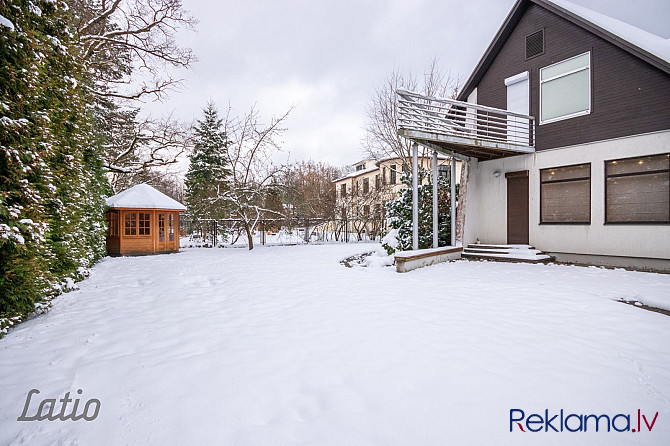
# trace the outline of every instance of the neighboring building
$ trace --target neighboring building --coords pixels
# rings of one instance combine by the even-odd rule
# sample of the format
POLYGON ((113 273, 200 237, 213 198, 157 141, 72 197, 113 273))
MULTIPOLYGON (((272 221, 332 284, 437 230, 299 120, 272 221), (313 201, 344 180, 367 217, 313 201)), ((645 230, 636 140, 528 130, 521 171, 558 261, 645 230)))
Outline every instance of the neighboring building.
POLYGON ((106 240, 107 252, 111 255, 139 255, 179 251, 179 214, 187 209, 182 204, 146 184, 139 184, 111 197, 106 200, 107 207, 106 218, 108 230, 106 240))
MULTIPOLYGON (((342 230, 347 233, 366 234, 372 239, 387 230, 384 212, 385 202, 397 198, 398 192, 407 186, 402 182, 402 173, 411 171, 411 167, 401 158, 395 157, 378 160, 363 160, 353 165, 353 171, 333 181, 336 188, 336 217, 342 225, 342 230)), ((438 175, 450 176, 450 159, 444 156, 438 156, 438 175)), ((432 157, 419 157, 419 165, 428 171, 432 170, 432 157)), ((428 183, 428 178, 424 178, 424 183, 428 183)), ((460 163, 457 163, 457 169, 460 169, 460 163)))
POLYGON ((563 0, 518 0, 455 101, 430 98, 399 90, 402 124, 399 134, 446 154, 454 154, 470 160, 463 244, 479 241, 489 244, 530 244, 563 260, 670 270, 670 41, 563 0))

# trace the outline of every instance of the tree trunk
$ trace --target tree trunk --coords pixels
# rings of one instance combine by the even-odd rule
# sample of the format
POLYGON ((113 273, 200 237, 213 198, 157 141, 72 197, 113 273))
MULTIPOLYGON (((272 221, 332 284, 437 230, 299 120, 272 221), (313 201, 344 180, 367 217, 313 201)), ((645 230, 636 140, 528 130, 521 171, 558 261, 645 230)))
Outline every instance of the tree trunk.
POLYGON ((470 161, 464 161, 462 163, 460 183, 458 197, 456 224, 456 239, 457 245, 459 241, 463 244, 463 239, 465 223, 466 213, 467 189, 470 171, 470 161))
POLYGON ((253 249, 253 241, 251 231, 251 229, 248 223, 244 222, 243 225, 244 225, 244 229, 246 233, 248 240, 248 249, 251 250, 253 249))

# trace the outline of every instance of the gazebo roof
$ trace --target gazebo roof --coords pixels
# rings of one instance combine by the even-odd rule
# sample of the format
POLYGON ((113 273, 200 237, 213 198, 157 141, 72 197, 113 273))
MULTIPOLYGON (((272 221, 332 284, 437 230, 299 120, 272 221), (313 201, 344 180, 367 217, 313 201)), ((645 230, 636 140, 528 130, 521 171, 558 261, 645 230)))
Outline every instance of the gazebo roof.
POLYGON ((159 209, 164 209, 185 211, 186 207, 177 201, 160 192, 154 188, 147 184, 139 184, 106 199, 106 205, 111 208, 159 209))

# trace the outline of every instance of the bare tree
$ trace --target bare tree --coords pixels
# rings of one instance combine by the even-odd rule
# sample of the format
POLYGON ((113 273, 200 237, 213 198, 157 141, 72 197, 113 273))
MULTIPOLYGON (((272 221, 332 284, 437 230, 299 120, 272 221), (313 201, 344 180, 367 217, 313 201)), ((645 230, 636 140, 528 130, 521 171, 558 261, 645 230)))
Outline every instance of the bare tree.
POLYGON ((178 163, 179 157, 191 146, 191 134, 189 126, 176 121, 170 117, 159 119, 149 118, 137 119, 137 110, 130 110, 108 115, 108 118, 116 117, 120 120, 116 122, 101 123, 105 126, 109 126, 106 133, 106 139, 103 144, 104 152, 104 167, 108 170, 110 183, 114 190, 134 184, 143 178, 156 177, 156 169, 161 168, 167 173, 164 168, 178 163), (124 119, 128 120, 124 123, 120 121, 124 119))
POLYGON ((282 213, 274 209, 270 209, 265 206, 265 199, 266 193, 271 186, 272 181, 285 166, 274 163, 272 157, 281 147, 279 139, 286 129, 282 126, 294 107, 279 117, 273 117, 266 126, 261 123, 259 111, 254 107, 242 117, 238 118, 231 115, 232 109, 229 107, 224 119, 224 130, 231 142, 228 148, 229 163, 232 173, 232 183, 230 189, 222 192, 213 200, 222 200, 227 203, 234 217, 239 219, 248 240, 248 246, 250 250, 254 248, 252 234, 261 219, 268 214, 277 217, 285 217, 282 213))
POLYGON ((180 0, 67 0, 76 17, 78 38, 82 48, 81 55, 94 80, 88 87, 95 95, 109 98, 141 100, 148 95, 160 100, 168 90, 177 86, 181 82, 165 72, 165 66, 188 67, 195 59, 191 49, 178 46, 174 36, 179 29, 192 29, 196 22, 183 8, 180 0))
POLYGON ((376 159, 392 157, 398 157, 407 165, 411 165, 411 142, 398 135, 398 109, 396 91, 401 88, 412 91, 418 91, 427 96, 456 98, 461 80, 450 72, 444 72, 440 70, 437 59, 433 59, 425 71, 420 82, 411 72, 406 74, 396 68, 375 91, 367 108, 368 122, 363 146, 367 156, 376 159))

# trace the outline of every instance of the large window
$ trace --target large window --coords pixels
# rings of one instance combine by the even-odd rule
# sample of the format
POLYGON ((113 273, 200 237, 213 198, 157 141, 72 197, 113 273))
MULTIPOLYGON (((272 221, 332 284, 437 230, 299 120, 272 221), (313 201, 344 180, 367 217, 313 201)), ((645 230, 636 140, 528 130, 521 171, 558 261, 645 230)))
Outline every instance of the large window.
POLYGON ((137 236, 135 235, 145 236, 150 235, 150 222, 151 214, 142 212, 138 213, 132 212, 127 212, 125 215, 125 230, 124 234, 127 236, 137 236))
POLYGON ((345 183, 342 183, 340 187, 340 196, 342 197, 346 197, 347 193, 347 188, 345 183))
POLYGON ((369 193, 369 178, 364 178, 363 181, 363 194, 365 194, 369 193))
POLYGON ((590 113, 591 96, 590 67, 590 52, 562 61, 544 68, 540 69, 540 123, 547 123, 590 113))
POLYGON ((590 164, 577 165, 545 169, 540 170, 540 222, 547 224, 590 224, 591 216, 590 206, 591 202, 590 196, 591 170, 590 164))
POLYGON ((606 223, 670 223, 670 154, 657 155, 641 157, 606 161, 605 166, 606 210, 605 219, 606 223))
POLYGON ((391 165, 390 168, 390 184, 396 184, 396 165, 391 165))

